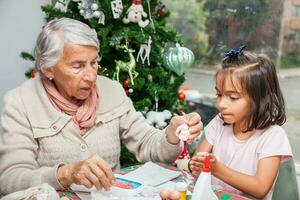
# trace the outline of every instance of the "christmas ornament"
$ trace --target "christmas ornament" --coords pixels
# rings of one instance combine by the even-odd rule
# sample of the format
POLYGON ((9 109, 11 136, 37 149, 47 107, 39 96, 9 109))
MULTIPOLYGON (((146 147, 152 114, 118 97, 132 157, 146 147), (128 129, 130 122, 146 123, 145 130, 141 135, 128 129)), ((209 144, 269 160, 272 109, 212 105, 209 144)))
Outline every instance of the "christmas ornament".
POLYGON ((170 79, 169 83, 170 81, 170 84, 174 84, 175 79, 174 75, 171 75, 170 79))
POLYGON ((119 45, 120 45, 121 42, 124 38, 123 34, 122 36, 112 36, 109 42, 109 45, 112 47, 119 45))
POLYGON ((99 10, 99 6, 96 2, 96 0, 82 0, 82 1, 78 3, 78 6, 79 12, 85 19, 89 19, 94 18, 92 17, 98 18, 98 23, 104 25, 105 23, 105 16, 103 12, 99 10))
POLYGON ((32 68, 34 67, 30 68, 27 70, 26 69, 25 76, 28 78, 32 78, 36 77, 37 73, 36 68, 32 68))
POLYGON ((189 129, 188 125, 187 124, 183 124, 179 126, 176 130, 176 132, 175 132, 178 138, 183 141, 187 141, 190 134, 188 129, 189 129))
POLYGON ((33 78, 36 76, 36 71, 34 70, 32 70, 30 75, 32 79, 33 78))
POLYGON ((185 94, 183 92, 179 92, 177 95, 177 96, 180 101, 184 101, 185 99, 185 94))
POLYGON ((92 11, 93 10, 97 10, 99 8, 97 4, 95 3, 94 2, 91 6, 92 11))
POLYGON ((149 20, 147 19, 143 21, 142 17, 144 17, 144 18, 148 16, 146 12, 145 13, 141 4, 141 0, 133 0, 133 3, 129 8, 126 13, 127 13, 127 17, 123 18, 123 23, 126 24, 131 23, 129 22, 137 23, 142 28, 146 27, 149 23, 149 20))
POLYGON ((123 81, 123 85, 126 87, 128 87, 129 83, 129 79, 127 79, 123 81))
POLYGON ((169 110, 165 110, 161 112, 151 111, 149 111, 146 115, 146 119, 149 124, 155 126, 157 128, 162 129, 166 127, 167 125, 168 124, 164 121, 170 119, 172 116, 171 112, 169 110))
POLYGON ((178 165, 176 166, 180 165, 180 163, 184 162, 188 162, 188 161, 190 158, 189 152, 187 146, 187 141, 190 135, 189 128, 187 124, 181 124, 176 130, 176 132, 175 132, 179 139, 183 142, 184 146, 183 150, 180 154, 175 162, 178 165))
POLYGON ((158 1, 158 3, 156 7, 155 8, 155 15, 158 17, 162 17, 166 15, 168 11, 167 7, 160 1, 158 1))
POLYGON ((123 7, 122 0, 113 0, 115 1, 111 1, 111 6, 114 19, 118 19, 122 13, 123 11, 123 7))
POLYGON ((125 91, 126 95, 133 93, 133 89, 131 88, 126 90, 125 91))
POLYGON ((163 59, 164 66, 169 69, 176 73, 176 74, 180 76, 181 75, 185 72, 184 71, 192 65, 194 61, 194 56, 193 52, 188 49, 184 47, 182 47, 177 43, 175 48, 172 47, 164 54, 163 59))
POLYGON ((99 18, 101 14, 100 11, 95 11, 94 13, 93 11, 93 16, 97 18, 99 18))
POLYGON ((116 73, 115 71, 113 76, 114 80, 116 78, 119 82, 119 75, 120 71, 126 72, 129 74, 132 85, 134 85, 134 77, 135 79, 138 75, 138 72, 135 71, 136 63, 135 59, 132 53, 135 51, 133 50, 128 48, 127 42, 126 41, 126 45, 117 46, 120 48, 125 50, 123 51, 128 54, 130 58, 131 59, 127 62, 119 60, 117 60, 115 61, 116 65, 116 73))
POLYGON ((199 102, 203 100, 204 96, 199 93, 199 91, 194 89, 190 87, 180 87, 179 91, 184 93, 185 95, 185 100, 191 102, 199 102))
POLYGON ((147 58, 147 62, 148 66, 150 66, 149 55, 150 55, 151 47, 152 39, 151 41, 151 36, 149 36, 148 42, 149 43, 140 45, 140 48, 137 56, 137 60, 138 62, 139 58, 141 58, 143 65, 144 63, 147 58))
POLYGON ((70 1, 71 0, 58 0, 57 2, 56 0, 56 4, 55 2, 54 8, 58 9, 63 12, 65 13, 67 11, 68 5, 70 1))
POLYGON ((184 147, 182 152, 181 153, 178 157, 178 159, 190 159, 189 150, 188 152, 187 143, 186 141, 182 142, 184 143, 184 147))
POLYGON ((153 80, 153 76, 150 74, 149 73, 147 77, 149 82, 152 82, 153 80))

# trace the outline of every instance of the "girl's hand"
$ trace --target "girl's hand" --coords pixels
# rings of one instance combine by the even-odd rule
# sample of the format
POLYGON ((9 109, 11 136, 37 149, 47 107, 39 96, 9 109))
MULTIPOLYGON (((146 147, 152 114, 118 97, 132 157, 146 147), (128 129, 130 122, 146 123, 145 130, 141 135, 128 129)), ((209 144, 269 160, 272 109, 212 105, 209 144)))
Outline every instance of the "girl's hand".
POLYGON ((210 157, 211 171, 213 174, 216 170, 217 161, 214 155, 210 153, 204 152, 198 152, 195 156, 194 155, 189 163, 189 167, 191 170, 193 175, 198 176, 200 175, 201 171, 202 171, 204 166, 204 162, 205 156, 209 156, 210 157))
POLYGON ((201 123, 201 118, 199 114, 195 112, 180 116, 176 116, 171 119, 169 126, 168 126, 166 131, 169 144, 170 143, 175 144, 179 143, 179 139, 176 134, 176 129, 181 125, 185 123, 188 125, 190 134, 188 139, 187 141, 189 144, 199 135, 201 130, 203 126, 202 121, 201 123))
POLYGON ((78 185, 83 185, 88 188, 95 186, 98 190, 102 188, 108 190, 114 182, 114 177, 113 173, 111 169, 105 161, 96 154, 85 160, 70 164, 64 165, 58 168, 57 176, 59 181, 64 187, 68 186, 73 183, 80 184, 78 185))

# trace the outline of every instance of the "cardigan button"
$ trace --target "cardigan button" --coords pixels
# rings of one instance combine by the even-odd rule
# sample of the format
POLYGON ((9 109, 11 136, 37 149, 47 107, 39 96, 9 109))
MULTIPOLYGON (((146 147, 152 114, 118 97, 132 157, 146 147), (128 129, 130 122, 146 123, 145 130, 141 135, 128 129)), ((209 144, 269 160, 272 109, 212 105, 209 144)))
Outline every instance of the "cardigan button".
POLYGON ((84 152, 86 151, 88 147, 87 146, 86 144, 82 143, 81 142, 80 147, 81 151, 84 152))
POLYGON ((58 127, 56 125, 52 125, 51 128, 51 130, 55 132, 56 130, 57 132, 58 127))

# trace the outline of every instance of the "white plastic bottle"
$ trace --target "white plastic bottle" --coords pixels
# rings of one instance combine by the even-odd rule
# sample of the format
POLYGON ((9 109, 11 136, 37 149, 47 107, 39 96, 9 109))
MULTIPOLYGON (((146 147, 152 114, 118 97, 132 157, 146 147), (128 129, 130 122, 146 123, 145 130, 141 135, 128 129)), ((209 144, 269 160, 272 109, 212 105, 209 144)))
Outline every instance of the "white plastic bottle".
POLYGON ((211 185, 211 172, 210 161, 209 156, 205 156, 204 165, 203 169, 198 179, 194 188, 194 189, 191 200, 218 200, 218 198, 213 191, 211 185))

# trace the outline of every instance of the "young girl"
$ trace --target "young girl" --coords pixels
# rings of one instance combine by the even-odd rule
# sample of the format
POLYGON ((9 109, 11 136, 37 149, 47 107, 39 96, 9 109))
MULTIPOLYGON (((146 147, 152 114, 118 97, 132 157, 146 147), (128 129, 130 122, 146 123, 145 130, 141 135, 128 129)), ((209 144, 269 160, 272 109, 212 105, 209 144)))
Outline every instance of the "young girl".
POLYGON ((292 157, 291 148, 286 134, 281 126, 286 120, 284 101, 282 93, 280 89, 275 67, 268 57, 264 55, 258 55, 247 52, 243 52, 244 46, 243 47, 229 51, 222 62, 222 68, 216 72, 216 86, 215 86, 217 97, 216 104, 219 114, 208 124, 204 130, 206 136, 203 142, 198 147, 195 155, 191 160, 188 165, 193 174, 200 174, 203 164, 204 157, 202 153, 197 152, 208 152, 211 157, 213 178, 211 183, 238 194, 251 198, 266 199, 271 200, 275 181, 278 173, 281 161, 286 157, 292 157))

